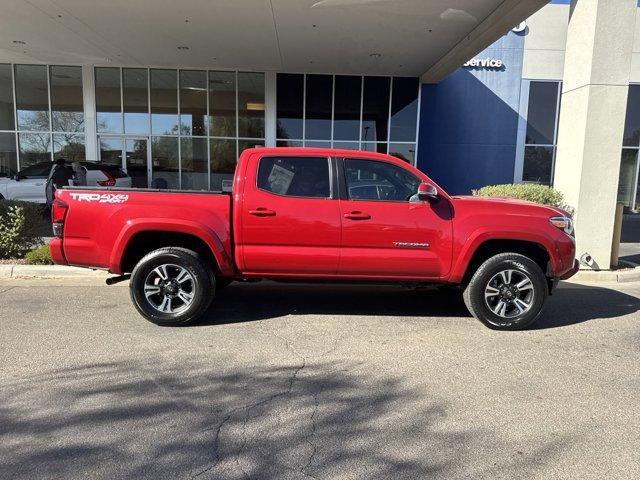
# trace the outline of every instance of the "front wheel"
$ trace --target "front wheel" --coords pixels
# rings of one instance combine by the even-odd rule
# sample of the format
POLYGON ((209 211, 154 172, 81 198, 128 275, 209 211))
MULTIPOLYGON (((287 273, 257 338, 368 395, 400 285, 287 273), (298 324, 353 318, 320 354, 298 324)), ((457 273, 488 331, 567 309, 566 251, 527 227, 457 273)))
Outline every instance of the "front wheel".
POLYGON ((523 255, 512 253, 502 253, 494 256, 485 261, 476 271, 464 291, 463 296, 466 305, 471 314, 490 328, 500 330, 516 330, 525 328, 534 322, 540 315, 548 294, 548 288, 546 278, 539 265, 529 258, 523 255))
POLYGON ((215 289, 215 277, 197 253, 187 249, 175 247, 168 247, 156 250, 143 257, 133 270, 130 282, 130 295, 135 307, 144 318, 160 326, 180 326, 193 322, 203 315, 211 303, 215 289))

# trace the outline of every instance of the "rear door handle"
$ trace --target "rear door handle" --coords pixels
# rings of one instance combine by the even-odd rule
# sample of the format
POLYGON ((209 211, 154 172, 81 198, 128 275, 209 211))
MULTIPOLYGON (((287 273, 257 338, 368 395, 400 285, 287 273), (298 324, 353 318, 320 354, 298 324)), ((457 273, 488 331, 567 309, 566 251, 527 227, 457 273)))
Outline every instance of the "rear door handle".
POLYGON ((344 217, 348 219, 355 220, 366 220, 371 219, 370 215, 366 213, 358 211, 352 211, 352 212, 344 214, 344 217))
POLYGON ((277 212, 261 207, 258 208, 253 210, 249 210, 249 214, 260 217, 275 216, 277 212))

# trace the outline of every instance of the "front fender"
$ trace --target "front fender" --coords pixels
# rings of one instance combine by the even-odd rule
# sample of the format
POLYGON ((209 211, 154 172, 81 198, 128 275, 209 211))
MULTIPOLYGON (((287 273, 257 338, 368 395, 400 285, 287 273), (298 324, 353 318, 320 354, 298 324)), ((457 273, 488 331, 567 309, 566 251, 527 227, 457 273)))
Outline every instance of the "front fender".
POLYGON ((223 275, 232 276, 235 272, 229 255, 226 251, 220 238, 213 229, 194 221, 171 218, 137 218, 126 222, 124 227, 117 237, 110 257, 109 266, 110 271, 117 274, 122 274, 122 262, 124 253, 132 238, 138 233, 155 231, 180 233, 192 235, 205 242, 209 247, 223 275))
POLYGON ((539 244, 546 250, 549 257, 552 269, 554 272, 562 270, 563 266, 553 238, 537 230, 524 230, 520 231, 512 230, 498 230, 486 228, 482 228, 475 231, 469 236, 458 252, 449 280, 452 283, 459 283, 462 281, 473 256, 477 250, 483 243, 493 240, 515 240, 539 244))

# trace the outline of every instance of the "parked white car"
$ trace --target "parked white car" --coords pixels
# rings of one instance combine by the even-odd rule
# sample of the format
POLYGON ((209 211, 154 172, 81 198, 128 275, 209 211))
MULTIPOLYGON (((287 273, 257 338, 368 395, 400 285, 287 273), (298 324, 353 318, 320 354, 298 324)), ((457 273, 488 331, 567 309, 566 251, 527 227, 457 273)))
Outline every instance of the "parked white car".
MULTIPOLYGON (((25 168, 14 175, 9 177, 0 173, 0 199, 29 201, 46 204, 46 184, 54 162, 41 162, 25 168)), ((86 185, 94 186, 128 188, 132 186, 131 178, 122 170, 118 166, 93 162, 78 162, 86 178, 86 185)))

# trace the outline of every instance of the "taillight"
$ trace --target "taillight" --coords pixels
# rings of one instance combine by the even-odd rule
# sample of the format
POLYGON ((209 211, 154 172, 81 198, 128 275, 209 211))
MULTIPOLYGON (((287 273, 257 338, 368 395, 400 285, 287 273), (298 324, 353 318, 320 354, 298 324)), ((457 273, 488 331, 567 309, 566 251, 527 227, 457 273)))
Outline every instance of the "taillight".
POLYGON ((53 200, 51 211, 53 231, 54 236, 62 239, 63 233, 63 228, 64 222, 68 208, 68 205, 63 201, 57 198, 53 200))
POLYGON ((105 187, 111 187, 116 185, 116 181, 115 179, 108 171, 102 170, 102 172, 106 177, 107 175, 107 180, 101 181, 97 181, 98 185, 105 187))

